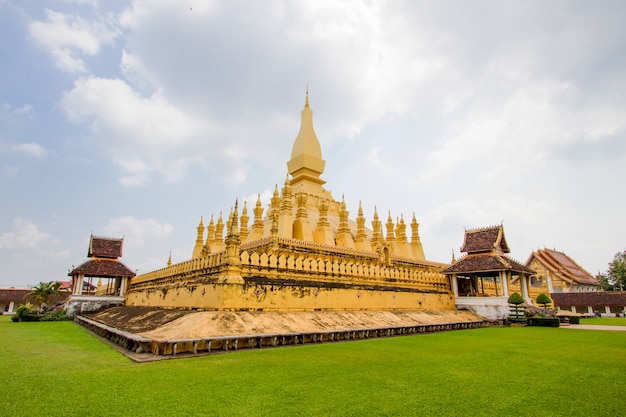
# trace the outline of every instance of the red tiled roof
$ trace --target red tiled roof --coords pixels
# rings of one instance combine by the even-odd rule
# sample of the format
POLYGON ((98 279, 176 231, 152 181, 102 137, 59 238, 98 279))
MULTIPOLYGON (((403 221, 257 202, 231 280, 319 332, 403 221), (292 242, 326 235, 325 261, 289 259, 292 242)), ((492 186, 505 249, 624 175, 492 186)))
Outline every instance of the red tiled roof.
POLYGON ((465 234, 464 243, 461 249, 462 252, 470 253, 485 252, 491 251, 499 247, 503 253, 509 253, 510 251, 504 236, 503 228, 501 225, 492 227, 472 230, 466 230, 465 234))
POLYGON ((588 272, 581 267, 572 259, 562 252, 548 249, 541 249, 532 253, 526 264, 527 266, 532 262, 533 258, 543 265, 550 273, 566 282, 574 282, 580 284, 600 285, 598 280, 588 272))
POLYGON ((508 271, 529 274, 534 274, 534 271, 518 262, 506 256, 493 254, 470 254, 460 259, 449 267, 442 271, 443 274, 454 274, 488 272, 508 271))
POLYGON ((101 277, 105 278, 124 277, 134 277, 136 274, 120 261, 109 259, 91 259, 76 268, 69 273, 68 276, 79 275, 83 275, 87 277, 101 277))
POLYGON ((626 307, 626 292, 577 292, 575 293, 551 293, 550 296, 556 306, 566 307, 567 306, 598 306, 621 307, 626 307))
POLYGON ((87 257, 117 258, 122 256, 123 238, 119 239, 113 238, 98 237, 91 235, 88 253, 87 257))
POLYGON ((7 303, 12 301, 15 302, 19 301, 24 302, 26 295, 32 291, 29 289, 22 289, 10 288, 8 289, 0 289, 0 302, 4 302, 7 303))
POLYGON ((58 281, 60 284, 59 290, 70 290, 72 285, 72 281, 58 281))

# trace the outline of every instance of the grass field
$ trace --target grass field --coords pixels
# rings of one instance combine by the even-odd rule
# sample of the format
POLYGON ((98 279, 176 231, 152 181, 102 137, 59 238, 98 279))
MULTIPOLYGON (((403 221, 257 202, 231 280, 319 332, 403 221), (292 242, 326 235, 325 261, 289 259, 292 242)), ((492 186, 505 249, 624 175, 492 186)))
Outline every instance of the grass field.
POLYGON ((71 322, 14 323, 0 316, 0 374, 4 380, 0 392, 0 416, 329 416, 358 416, 373 415, 396 416, 611 416, 626 415, 626 332, 571 330, 553 328, 491 328, 368 340, 362 341, 243 351, 202 357, 136 364, 71 322))
POLYGON ((621 326, 626 326, 626 318, 620 317, 621 318, 613 317, 603 317, 601 318, 581 318, 580 324, 591 325, 600 325, 621 326))

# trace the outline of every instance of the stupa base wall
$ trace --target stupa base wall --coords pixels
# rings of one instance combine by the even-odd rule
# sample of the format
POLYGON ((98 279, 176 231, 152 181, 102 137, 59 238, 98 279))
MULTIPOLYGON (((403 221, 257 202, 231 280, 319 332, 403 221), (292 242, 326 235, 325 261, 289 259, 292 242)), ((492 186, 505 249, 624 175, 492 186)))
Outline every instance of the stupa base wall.
POLYGON ((399 286, 364 285, 336 282, 307 282, 283 280, 273 280, 262 277, 243 278, 243 283, 216 282, 200 283, 176 283, 128 291, 126 298, 126 306, 137 306, 207 310, 238 311, 302 311, 335 310, 454 310, 456 306, 452 292, 427 288, 411 288, 399 286))

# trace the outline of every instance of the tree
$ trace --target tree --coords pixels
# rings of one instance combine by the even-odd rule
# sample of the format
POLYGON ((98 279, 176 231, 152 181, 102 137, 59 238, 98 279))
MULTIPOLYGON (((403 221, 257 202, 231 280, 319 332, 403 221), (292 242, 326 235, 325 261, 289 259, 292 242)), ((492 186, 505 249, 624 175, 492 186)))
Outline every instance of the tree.
POLYGON ((603 291, 614 291, 615 289, 614 285, 609 281, 609 278, 606 273, 599 273, 596 277, 596 278, 599 282, 600 286, 603 291))
POLYGON ((609 265, 608 275, 610 279, 612 279, 616 287, 623 291, 626 286, 626 251, 616 253, 613 260, 609 265))
POLYGON ((597 275, 603 289, 610 290, 616 290, 623 291, 626 287, 626 251, 622 252, 619 252, 614 255, 613 261, 609 263, 609 267, 606 273, 597 275))
POLYGON ((551 304, 552 302, 551 298, 544 292, 543 292, 539 294, 536 299, 537 304, 539 304, 543 305, 543 308, 546 309, 548 304, 551 304))
POLYGON ((47 304, 50 298, 55 295, 59 295, 59 289, 61 284, 56 281, 51 281, 49 282, 41 282, 33 287, 31 291, 27 294, 26 298, 35 302, 40 305, 47 304))

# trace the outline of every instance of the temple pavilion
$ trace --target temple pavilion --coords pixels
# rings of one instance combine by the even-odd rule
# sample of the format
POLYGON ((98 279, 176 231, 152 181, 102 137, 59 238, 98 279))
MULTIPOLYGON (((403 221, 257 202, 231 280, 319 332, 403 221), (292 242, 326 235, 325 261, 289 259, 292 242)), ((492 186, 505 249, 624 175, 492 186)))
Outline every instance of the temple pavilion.
POLYGON ((467 254, 453 263, 441 272, 450 277, 452 288, 455 296, 457 308, 466 309, 491 319, 498 319, 508 316, 508 299, 513 283, 516 283, 526 303, 531 304, 532 300, 529 291, 529 278, 535 274, 533 270, 508 256, 510 249, 506 241, 503 225, 466 230, 461 251, 467 254))
POLYGON ((71 294, 66 306, 69 314, 73 315, 80 311, 96 309, 111 305, 123 304, 126 291, 131 278, 137 275, 119 259, 122 255, 124 238, 117 238, 99 237, 91 234, 87 254, 88 260, 70 271, 68 275, 72 277, 71 284, 71 294), (96 278, 101 289, 97 294, 93 282, 96 278))

